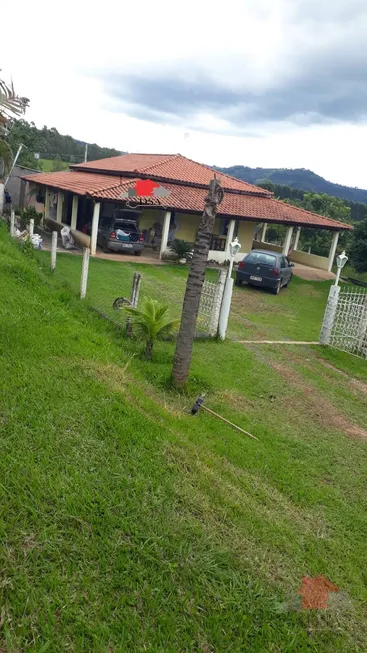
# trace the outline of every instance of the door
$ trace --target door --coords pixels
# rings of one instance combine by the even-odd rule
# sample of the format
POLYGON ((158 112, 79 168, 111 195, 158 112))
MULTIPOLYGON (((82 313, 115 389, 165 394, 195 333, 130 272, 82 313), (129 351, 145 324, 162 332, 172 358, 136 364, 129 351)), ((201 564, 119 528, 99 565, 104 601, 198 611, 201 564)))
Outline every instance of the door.
POLYGON ((282 255, 281 259, 280 272, 281 270, 282 285, 284 285, 288 284, 292 274, 292 271, 288 258, 282 255))

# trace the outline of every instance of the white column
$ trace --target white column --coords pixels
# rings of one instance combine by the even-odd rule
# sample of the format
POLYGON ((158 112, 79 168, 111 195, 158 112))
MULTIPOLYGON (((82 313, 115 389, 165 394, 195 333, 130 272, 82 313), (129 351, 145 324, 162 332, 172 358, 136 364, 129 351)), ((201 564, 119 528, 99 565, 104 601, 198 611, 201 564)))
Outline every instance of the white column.
POLYGON ((62 215, 63 209, 64 195, 63 193, 59 191, 57 195, 57 206, 56 221, 60 223, 62 222, 62 215))
POLYGON ((91 241, 91 250, 90 252, 92 256, 95 256, 96 254, 97 238, 99 222, 100 208, 100 204, 101 203, 97 202, 94 205, 93 216, 92 220, 91 241))
POLYGON ((46 187, 45 192, 45 210, 44 215, 45 219, 48 218, 49 218, 50 202, 50 192, 48 187, 46 187))
POLYGON ((301 231, 301 227, 297 227, 297 229, 294 242, 293 249, 293 250, 297 250, 298 248, 300 235, 301 231))
POLYGON ((15 230, 15 214, 14 210, 11 210, 10 221, 10 235, 13 236, 14 236, 15 230))
POLYGON ((288 255, 288 252, 290 248, 293 231, 293 226, 288 228, 286 234, 285 239, 283 245, 282 254, 286 256, 288 255))
POLYGON ((261 242, 266 242, 266 235, 268 224, 264 222, 261 235, 261 242))
POLYGON ((57 241, 58 235, 57 231, 53 231, 52 233, 51 254, 51 260, 50 264, 51 266, 51 270, 54 270, 56 267, 56 261, 57 245, 57 241))
POLYGON ((3 211, 4 201, 4 188, 5 190, 4 184, 2 180, 0 180, 0 215, 1 215, 3 211))
POLYGON ((88 277, 89 263, 89 257, 90 253, 88 248, 84 247, 83 249, 82 272, 81 278, 80 295, 80 299, 84 299, 86 295, 88 277))
POLYGON ((76 229, 77 227, 77 220, 78 206, 78 202, 79 198, 78 195, 73 195, 72 206, 71 225, 71 229, 76 229))
POLYGON ((222 303, 219 319, 219 327, 218 331, 220 339, 224 340, 226 336, 227 329, 232 297, 233 289, 233 280, 231 277, 227 277, 225 285, 222 303))
POLYGON ((230 220, 228 227, 227 236, 225 246, 225 256, 227 260, 230 256, 230 243, 233 241, 236 222, 235 220, 230 220))
POLYGON ((167 248, 168 239, 171 216, 171 211, 166 211, 164 217, 162 233, 162 237, 161 241, 159 258, 161 259, 164 253, 166 252, 167 248))
POLYGON ((34 219, 30 219, 29 224, 28 230, 29 232, 29 237, 32 238, 34 234, 34 219))
POLYGON ((332 269, 336 252, 339 236, 339 232, 337 231, 333 233, 332 241, 329 253, 328 264, 328 271, 330 272, 332 269))
POLYGON ((330 340, 336 312, 340 290, 340 287, 333 284, 330 288, 327 304, 323 320, 321 332, 320 337, 320 343, 326 345, 330 344, 330 340))

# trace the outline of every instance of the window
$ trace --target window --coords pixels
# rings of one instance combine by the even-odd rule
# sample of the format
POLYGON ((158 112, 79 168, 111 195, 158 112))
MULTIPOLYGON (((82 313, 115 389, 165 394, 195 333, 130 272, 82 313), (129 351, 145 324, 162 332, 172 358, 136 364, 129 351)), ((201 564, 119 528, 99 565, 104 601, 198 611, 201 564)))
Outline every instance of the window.
POLYGON ((270 267, 276 267, 276 256, 262 252, 251 252, 246 258, 246 262, 256 264, 266 265, 270 267))
POLYGON ((281 268, 288 268, 289 266, 288 261, 286 257, 282 256, 281 261, 281 268))

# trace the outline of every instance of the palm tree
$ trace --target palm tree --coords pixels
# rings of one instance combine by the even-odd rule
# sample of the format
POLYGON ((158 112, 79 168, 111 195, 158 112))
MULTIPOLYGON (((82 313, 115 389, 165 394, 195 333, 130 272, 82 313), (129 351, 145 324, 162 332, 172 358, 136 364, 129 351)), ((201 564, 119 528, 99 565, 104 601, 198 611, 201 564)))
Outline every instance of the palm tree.
POLYGON ((224 195, 222 187, 214 175, 214 179, 210 181, 208 195, 205 200, 204 211, 198 228, 192 261, 188 277, 183 305, 181 321, 173 364, 172 377, 175 385, 182 386, 187 382, 190 366, 194 336, 202 289, 205 277, 208 254, 218 206, 222 201, 224 195))
POLYGON ((168 305, 163 305, 155 300, 146 298, 143 302, 141 309, 129 306, 124 308, 131 316, 134 333, 140 338, 145 341, 145 357, 151 361, 154 342, 159 339, 166 337, 172 334, 175 328, 179 324, 179 320, 173 319, 166 315, 168 309, 168 305))
POLYGON ((18 96, 15 92, 13 82, 6 84, 7 83, 0 78, 0 161, 3 160, 5 168, 9 168, 10 167, 13 156, 12 150, 4 137, 7 133, 6 127, 9 120, 24 113, 29 103, 28 98, 18 96))

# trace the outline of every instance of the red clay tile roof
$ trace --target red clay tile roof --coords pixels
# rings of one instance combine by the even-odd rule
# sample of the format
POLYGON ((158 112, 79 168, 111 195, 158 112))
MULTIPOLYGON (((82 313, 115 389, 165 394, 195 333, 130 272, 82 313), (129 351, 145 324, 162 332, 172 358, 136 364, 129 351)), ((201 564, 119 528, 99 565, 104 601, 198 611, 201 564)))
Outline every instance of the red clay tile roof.
MULTIPOLYGON (((223 201, 219 208, 218 215, 222 217, 239 218, 257 222, 264 222, 338 230, 353 229, 350 225, 333 220, 268 197, 264 197, 241 193, 235 190, 226 190, 223 201)), ((121 201, 121 194, 137 182, 136 178, 71 170, 51 173, 43 173, 23 176, 22 178, 33 183, 67 191, 101 200, 121 201)), ((167 198, 153 197, 149 198, 149 205, 185 212, 201 213, 207 193, 207 188, 165 182, 161 184, 170 192, 167 198)))
POLYGON ((119 156, 70 166, 72 170, 90 170, 122 173, 134 173, 155 179, 175 181, 187 184, 207 186, 215 173, 223 188, 264 196, 272 196, 269 191, 217 171, 203 164, 198 163, 179 154, 173 155, 143 154, 127 154, 119 156))
POLYGON ((22 176, 22 179, 38 184, 47 186, 51 188, 59 189, 69 191, 81 195, 85 195, 95 193, 101 190, 110 188, 114 186, 118 186, 123 182, 130 182, 131 178, 124 178, 113 175, 90 173, 84 172, 62 171, 58 172, 40 173, 22 176))
MULTIPOLYGON (((331 229, 352 229, 351 226, 288 204, 272 198, 258 197, 231 192, 225 192, 223 201, 219 208, 218 216, 244 218, 258 222, 272 222, 284 224, 331 229)), ((150 197, 149 205, 167 207, 167 209, 179 210, 183 212, 191 212, 201 213, 203 209, 205 198, 207 194, 207 189, 184 186, 165 182, 163 186, 170 194, 164 198, 150 197)), ((122 193, 127 191, 128 187, 135 185, 136 180, 129 179, 120 185, 94 193, 95 198, 110 200, 119 200, 122 193)))

